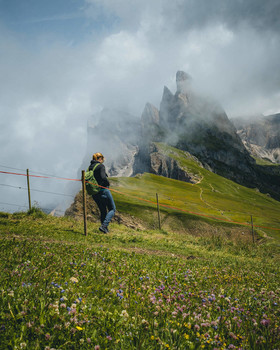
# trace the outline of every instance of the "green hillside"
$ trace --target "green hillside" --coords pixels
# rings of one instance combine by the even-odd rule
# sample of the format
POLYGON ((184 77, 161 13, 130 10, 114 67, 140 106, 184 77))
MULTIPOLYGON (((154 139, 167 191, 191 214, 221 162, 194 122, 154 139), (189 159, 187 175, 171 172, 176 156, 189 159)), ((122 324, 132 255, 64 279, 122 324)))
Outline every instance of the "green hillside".
POLYGON ((137 230, 115 223, 110 224, 110 234, 104 235, 99 232, 97 223, 88 222, 88 236, 83 235, 83 221, 69 218, 54 218, 34 209, 30 213, 0 214, 0 281, 1 287, 0 310, 0 349, 6 350, 19 349, 95 349, 119 349, 177 350, 194 349, 278 349, 280 345, 279 328, 280 305, 279 290, 279 246, 259 241, 254 245, 246 235, 237 237, 208 235, 202 230, 198 236, 167 231, 151 230, 137 230))
POLYGON ((220 226, 227 222, 231 225, 235 223, 243 223, 249 227, 252 215, 255 227, 260 235, 268 235, 280 239, 280 202, 273 199, 268 195, 260 193, 257 189, 249 189, 203 168, 187 153, 163 144, 157 144, 161 151, 169 157, 177 160, 182 168, 201 178, 200 183, 192 184, 146 173, 135 177, 125 178, 112 178, 112 189, 119 211, 140 218, 143 222, 156 225, 156 193, 158 194, 162 223, 163 227, 179 229, 183 230, 192 225, 194 220, 209 223, 220 226), (174 224, 174 218, 179 220, 174 224))
POLYGON ((206 170, 189 154, 159 144, 161 151, 179 162, 181 166, 201 180, 198 184, 191 184, 150 174, 139 175, 129 178, 111 178, 112 190, 117 208, 115 221, 110 224, 110 234, 101 234, 98 229, 100 223, 92 221, 92 199, 88 196, 88 235, 84 236, 84 225, 81 213, 81 191, 76 197, 75 203, 76 217, 52 217, 35 208, 26 213, 0 213, 0 350, 22 349, 67 350, 85 349, 94 350, 164 350, 207 349, 215 350, 244 349, 267 350, 280 348, 280 289, 279 276, 280 270, 279 231, 270 228, 279 229, 280 203, 263 194, 241 186, 206 170), (253 244, 250 224, 251 214, 254 218, 256 239, 253 244), (156 193, 160 204, 161 229, 158 228, 158 215, 156 203, 156 193))

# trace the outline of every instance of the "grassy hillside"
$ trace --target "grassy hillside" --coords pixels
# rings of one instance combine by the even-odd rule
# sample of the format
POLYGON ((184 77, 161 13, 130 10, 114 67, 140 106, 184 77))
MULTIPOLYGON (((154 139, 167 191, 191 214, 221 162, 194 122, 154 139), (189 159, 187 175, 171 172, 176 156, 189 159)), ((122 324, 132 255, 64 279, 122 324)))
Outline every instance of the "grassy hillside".
POLYGON ((203 168, 184 152, 162 144, 156 144, 161 148, 161 152, 178 161, 181 167, 202 178, 200 183, 192 184, 146 173, 132 178, 115 178, 111 179, 114 196, 119 211, 134 216, 151 225, 157 225, 156 205, 149 202, 156 202, 156 193, 158 193, 163 227, 184 231, 193 226, 193 222, 208 223, 215 227, 223 226, 222 222, 238 222, 247 224, 248 229, 252 215, 254 225, 263 227, 256 227, 259 235, 280 238, 280 202, 273 199, 268 195, 262 194, 256 189, 249 189, 211 172, 203 168), (212 220, 213 216, 220 220, 212 220), (151 201, 146 202, 140 199, 151 201), (178 209, 170 209, 172 207, 178 209), (276 228, 276 230, 268 228, 276 228))
POLYGON ((280 335, 279 319, 280 313, 279 246, 259 242, 254 245, 243 235, 237 240, 227 236, 201 234, 196 236, 180 233, 155 230, 133 230, 116 223, 111 224, 111 233, 106 235, 98 233, 98 224, 88 222, 89 235, 83 236, 83 221, 69 218, 55 218, 34 210, 29 214, 20 213, 10 214, 0 213, 0 276, 1 290, 0 313, 0 349, 209 349, 278 349, 280 345, 280 335))
MULTIPOLYGON (((88 235, 84 237, 81 210, 81 193, 79 193, 73 207, 76 211, 76 219, 68 217, 58 218, 49 216, 34 208, 28 213, 0 214, 0 282, 1 288, 0 311, 0 349, 120 349, 175 349, 280 349, 280 274, 279 231, 263 227, 280 228, 280 203, 256 191, 245 188, 204 169, 193 158, 178 150, 162 145, 158 145, 165 154, 177 160, 181 166, 202 180, 195 185, 150 174, 145 174, 130 178, 111 178, 113 195, 117 206, 116 221, 110 225, 110 234, 104 235, 98 231, 99 224, 88 220, 88 235), (256 226, 257 241, 252 243, 250 221, 252 215, 256 226), (162 229, 158 230, 158 216, 156 204, 156 192, 159 198, 162 229), (238 221, 244 225, 237 224, 231 221, 238 221)), ((90 220, 92 202, 88 201, 88 212, 90 220)))

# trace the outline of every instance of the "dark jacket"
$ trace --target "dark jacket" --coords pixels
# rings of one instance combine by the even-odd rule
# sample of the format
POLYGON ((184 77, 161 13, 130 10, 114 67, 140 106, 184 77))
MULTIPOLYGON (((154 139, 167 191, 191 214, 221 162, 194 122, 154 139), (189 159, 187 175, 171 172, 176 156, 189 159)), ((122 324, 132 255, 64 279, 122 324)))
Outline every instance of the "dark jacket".
POLYGON ((89 167, 89 170, 92 170, 96 164, 100 164, 95 168, 94 172, 94 176, 99 185, 105 187, 109 187, 110 185, 110 184, 107 178, 108 176, 106 173, 105 166, 101 163, 95 160, 92 160, 89 167))

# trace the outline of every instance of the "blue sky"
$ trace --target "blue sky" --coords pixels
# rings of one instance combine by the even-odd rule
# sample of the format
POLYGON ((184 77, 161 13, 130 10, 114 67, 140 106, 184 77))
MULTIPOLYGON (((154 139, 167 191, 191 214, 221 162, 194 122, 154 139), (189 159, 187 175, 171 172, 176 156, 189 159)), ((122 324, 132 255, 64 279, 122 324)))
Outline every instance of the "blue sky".
MULTIPOLYGON (((133 0, 0 0, 0 146, 1 150, 0 165, 75 178, 85 153, 88 120, 105 106, 127 111, 139 119, 147 101, 159 107, 164 84, 174 92, 176 70, 184 70, 191 75, 196 85, 203 93, 211 96, 221 103, 229 117, 275 113, 280 111, 280 70, 279 66, 280 46, 280 0, 211 0, 133 0)), ((26 196, 19 197, 19 191, 6 190, 0 186, 1 201, 22 204, 26 203, 26 196)), ((61 190, 60 185, 43 185, 52 190, 61 190)), ((9 184, 10 178, 1 176, 0 182, 9 184)), ((48 199, 40 197, 37 201, 43 201, 46 206, 51 204, 48 199)), ((12 179, 21 186, 20 179, 12 179)), ((9 208, 0 205, 0 210, 9 208)))
POLYGON ((88 4, 80 0, 59 0, 55 1, 33 0, 0 0, 1 22, 6 28, 24 40, 35 48, 42 38, 46 38, 66 41, 74 45, 89 39, 90 35, 97 35, 105 31, 112 27, 117 19, 112 17, 106 19, 103 15, 99 5, 91 5, 91 14, 96 13, 96 17, 87 14, 88 4))

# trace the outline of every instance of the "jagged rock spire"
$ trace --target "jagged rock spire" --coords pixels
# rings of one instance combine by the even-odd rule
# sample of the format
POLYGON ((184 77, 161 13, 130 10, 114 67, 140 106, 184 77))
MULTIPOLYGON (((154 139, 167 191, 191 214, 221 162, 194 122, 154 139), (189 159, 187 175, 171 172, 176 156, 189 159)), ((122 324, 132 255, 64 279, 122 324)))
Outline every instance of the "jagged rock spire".
POLYGON ((190 84, 192 79, 190 75, 183 71, 177 71, 176 76, 177 92, 180 93, 186 94, 188 92, 190 84))
POLYGON ((142 125, 146 125, 147 127, 152 124, 159 124, 159 112, 157 108, 150 103, 146 103, 144 110, 142 114, 141 119, 142 125))

